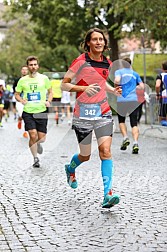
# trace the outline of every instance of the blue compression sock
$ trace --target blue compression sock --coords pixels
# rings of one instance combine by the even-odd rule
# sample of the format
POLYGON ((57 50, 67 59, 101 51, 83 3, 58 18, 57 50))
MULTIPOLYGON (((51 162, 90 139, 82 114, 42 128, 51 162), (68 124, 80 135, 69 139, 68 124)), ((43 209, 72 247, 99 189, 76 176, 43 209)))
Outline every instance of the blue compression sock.
POLYGON ((101 171, 103 180, 104 190, 104 195, 105 195, 111 190, 112 186, 112 174, 113 166, 113 162, 110 158, 109 160, 102 160, 101 165, 101 171))
POLYGON ((82 163, 79 159, 78 156, 78 154, 74 154, 74 156, 72 158, 70 163, 68 167, 68 171, 71 173, 74 173, 76 168, 82 163))

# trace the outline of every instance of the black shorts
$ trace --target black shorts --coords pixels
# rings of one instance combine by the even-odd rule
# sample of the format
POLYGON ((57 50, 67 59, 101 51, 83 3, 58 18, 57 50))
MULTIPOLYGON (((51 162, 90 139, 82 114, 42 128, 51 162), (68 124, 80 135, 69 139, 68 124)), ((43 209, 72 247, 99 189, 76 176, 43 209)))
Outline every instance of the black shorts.
POLYGON ((12 105, 15 110, 16 107, 16 102, 12 102, 12 105))
POLYGON ((107 121, 105 123, 104 118, 104 123, 103 125, 98 123, 97 121, 91 122, 90 121, 90 125, 92 122, 92 128, 90 127, 86 128, 79 127, 75 125, 72 126, 72 129, 74 129, 77 137, 78 143, 83 143, 81 144, 86 145, 91 144, 92 138, 92 133, 94 129, 94 131, 97 139, 99 139, 101 137, 107 136, 111 136, 112 138, 113 132, 113 120, 107 121))
POLYGON ((8 110, 10 107, 10 101, 5 101, 4 104, 4 110, 8 110))
POLYGON ((25 131, 27 131, 35 129, 39 132, 46 133, 47 133, 47 128, 48 116, 47 111, 46 111, 39 113, 27 113, 23 111, 22 116, 23 119, 25 124, 25 131))
POLYGON ((137 126, 138 124, 138 115, 139 107, 140 103, 136 102, 118 102, 117 105, 117 109, 118 119, 119 123, 125 123, 126 117, 128 114, 130 118, 130 123, 131 127, 137 126))
POLYGON ((60 107, 61 105, 61 98, 53 98, 52 101, 52 105, 53 107, 56 106, 60 107))
POLYGON ((167 104, 162 104, 164 103, 160 102, 159 107, 159 116, 162 117, 166 117, 167 115, 167 104))

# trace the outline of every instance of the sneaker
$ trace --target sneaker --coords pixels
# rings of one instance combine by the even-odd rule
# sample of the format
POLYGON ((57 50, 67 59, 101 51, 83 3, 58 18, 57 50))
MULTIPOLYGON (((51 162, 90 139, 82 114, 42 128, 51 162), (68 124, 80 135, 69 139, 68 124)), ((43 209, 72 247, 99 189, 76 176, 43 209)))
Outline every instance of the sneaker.
POLYGON ((120 148, 122 150, 126 150, 128 145, 130 144, 130 141, 127 137, 125 140, 124 139, 120 148))
POLYGON ((65 114, 62 114, 61 119, 61 121, 63 121, 65 117, 65 114))
POLYGON ((138 154, 139 150, 139 148, 138 144, 134 144, 132 150, 132 154, 138 154))
POLYGON ((39 143, 37 143, 37 152, 38 154, 42 154, 43 152, 43 148, 41 144, 39 143))
POLYGON ((115 194, 111 194, 113 193, 111 192, 107 194, 106 194, 103 201, 102 206, 102 208, 110 208, 119 203, 120 201, 120 196, 115 194))
POLYGON ((19 120, 17 125, 18 129, 21 129, 22 127, 22 122, 23 121, 19 120))
POLYGON ((71 188, 76 189, 78 186, 77 179, 76 181, 75 173, 70 173, 68 170, 68 165, 65 165, 65 170, 67 178, 67 182, 70 186, 71 188))
POLYGON ((38 168, 40 167, 39 160, 37 156, 36 158, 35 156, 34 161, 33 167, 38 168))
POLYGON ((0 122, 0 127, 3 127, 2 122, 0 122))
POLYGON ((25 138, 28 138, 28 133, 25 131, 23 134, 24 139, 25 138))

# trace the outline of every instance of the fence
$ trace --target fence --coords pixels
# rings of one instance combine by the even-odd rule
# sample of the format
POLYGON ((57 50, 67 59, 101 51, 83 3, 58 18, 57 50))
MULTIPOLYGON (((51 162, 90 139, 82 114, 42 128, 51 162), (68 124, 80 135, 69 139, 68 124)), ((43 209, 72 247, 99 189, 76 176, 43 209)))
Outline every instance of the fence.
POLYGON ((163 130, 161 130, 165 127, 163 125, 162 127, 159 123, 159 102, 156 98, 156 93, 150 93, 149 96, 149 104, 148 102, 146 106, 147 112, 147 118, 148 116, 147 121, 149 122, 150 126, 151 127, 146 128, 143 133, 144 135, 146 131, 152 129, 157 129, 161 132, 163 132, 163 130))

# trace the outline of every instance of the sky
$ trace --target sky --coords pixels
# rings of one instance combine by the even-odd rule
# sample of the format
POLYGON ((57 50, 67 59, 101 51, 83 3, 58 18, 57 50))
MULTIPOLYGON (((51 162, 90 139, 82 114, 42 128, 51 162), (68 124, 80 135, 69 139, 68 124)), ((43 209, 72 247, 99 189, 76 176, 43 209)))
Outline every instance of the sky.
POLYGON ((78 0, 78 4, 82 7, 83 7, 84 1, 85 0, 78 0))

